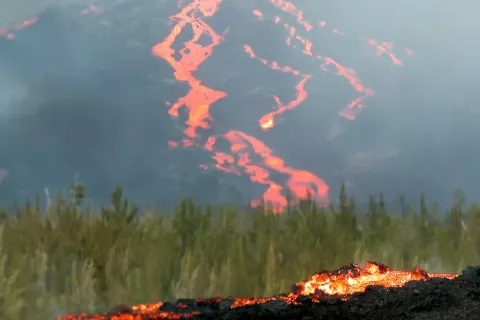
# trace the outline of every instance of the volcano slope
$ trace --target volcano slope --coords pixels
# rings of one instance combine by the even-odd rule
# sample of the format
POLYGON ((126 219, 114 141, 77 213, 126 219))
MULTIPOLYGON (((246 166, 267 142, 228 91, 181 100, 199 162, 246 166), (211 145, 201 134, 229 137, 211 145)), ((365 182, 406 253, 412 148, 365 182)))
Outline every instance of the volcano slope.
POLYGON ((334 271, 324 271, 315 274, 307 280, 293 285, 292 292, 267 298, 253 298, 180 299, 173 303, 169 302, 135 306, 131 307, 120 305, 107 314, 92 316, 84 314, 77 316, 71 314, 57 320, 68 320, 143 319, 306 319, 480 319, 480 266, 468 267, 461 275, 433 273, 428 273, 417 267, 413 272, 404 271, 393 271, 379 263, 367 262, 364 268, 354 265, 346 266, 334 271))

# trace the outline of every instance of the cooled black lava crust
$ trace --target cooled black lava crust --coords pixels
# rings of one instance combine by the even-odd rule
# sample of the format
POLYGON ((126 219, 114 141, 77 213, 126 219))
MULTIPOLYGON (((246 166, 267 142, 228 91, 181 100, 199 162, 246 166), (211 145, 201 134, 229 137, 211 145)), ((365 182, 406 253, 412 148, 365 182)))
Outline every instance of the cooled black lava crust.
MULTIPOLYGON (((171 313, 171 319, 184 318, 180 315, 195 312, 200 313, 188 319, 285 319, 320 320, 329 319, 445 319, 480 319, 480 266, 466 268, 462 275, 452 280, 435 278, 422 281, 412 281, 399 288, 387 288, 376 286, 368 287, 365 292, 352 295, 345 301, 338 297, 324 297, 317 303, 313 302, 310 296, 298 296, 298 305, 288 304, 281 300, 275 300, 262 304, 231 308, 234 299, 225 299, 214 302, 201 302, 191 299, 181 299, 173 303, 166 303, 157 311, 171 313)), ((108 316, 117 316, 123 313, 132 313, 131 309, 124 306, 118 306, 108 316)), ((147 315, 144 319, 151 319, 147 315)))

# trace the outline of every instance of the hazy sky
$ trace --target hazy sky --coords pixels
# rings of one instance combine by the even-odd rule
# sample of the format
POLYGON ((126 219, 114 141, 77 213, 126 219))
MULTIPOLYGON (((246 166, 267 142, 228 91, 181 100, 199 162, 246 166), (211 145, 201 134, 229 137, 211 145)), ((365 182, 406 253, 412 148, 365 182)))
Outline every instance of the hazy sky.
MULTIPOLYGON (((447 204, 454 188, 463 188, 472 200, 480 196, 480 179, 475 177, 480 168, 480 106, 478 102, 479 46, 475 38, 480 32, 480 23, 474 20, 480 4, 462 5, 442 4, 437 1, 330 1, 300 0, 295 2, 309 21, 327 21, 327 28, 317 27, 307 34, 319 54, 331 57, 356 72, 362 83, 376 93, 365 102, 366 107, 353 122, 337 115, 357 94, 343 77, 321 71, 317 62, 285 44, 286 30, 266 19, 278 15, 300 30, 294 19, 265 1, 259 4, 266 21, 259 21, 251 14, 255 1, 225 1, 217 14, 207 22, 220 33, 226 31, 225 40, 195 73, 209 87, 227 92, 228 96, 211 107, 216 123, 209 134, 238 129, 260 138, 292 167, 309 170, 326 180, 335 193, 343 179, 348 181, 351 192, 362 197, 384 190, 388 199, 396 199, 399 193, 417 196, 423 191, 431 198, 447 204), (264 133, 258 128, 258 118, 276 106, 271 95, 279 95, 283 102, 294 98, 296 79, 290 75, 268 69, 242 52, 244 43, 250 45, 261 56, 312 74, 314 79, 306 84, 309 98, 298 108, 285 114, 272 132, 264 133), (361 36, 394 43, 393 51, 404 63, 403 67, 394 65, 388 55, 376 56, 375 48, 362 41, 361 36), (414 56, 408 56, 404 48, 412 49, 414 56), (332 33, 332 28, 343 32, 343 36, 332 33)), ((116 183, 125 184, 128 193, 140 202, 153 201, 166 205, 185 194, 212 201, 244 201, 264 191, 261 186, 252 186, 248 178, 198 168, 200 164, 212 162, 207 152, 196 149, 168 149, 167 140, 181 138, 182 121, 172 121, 164 101, 174 101, 186 93, 187 87, 173 81, 172 69, 162 60, 151 56, 151 47, 169 33, 168 17, 179 10, 174 3, 135 1, 111 2, 100 15, 81 16, 81 0, 73 5, 38 7, 39 18, 36 24, 18 33, 15 40, 0 39, 0 199, 5 202, 36 190, 61 188, 72 182, 76 172, 86 184, 89 197, 99 202, 105 201, 116 183)), ((15 16, 27 19, 32 8, 15 16)))

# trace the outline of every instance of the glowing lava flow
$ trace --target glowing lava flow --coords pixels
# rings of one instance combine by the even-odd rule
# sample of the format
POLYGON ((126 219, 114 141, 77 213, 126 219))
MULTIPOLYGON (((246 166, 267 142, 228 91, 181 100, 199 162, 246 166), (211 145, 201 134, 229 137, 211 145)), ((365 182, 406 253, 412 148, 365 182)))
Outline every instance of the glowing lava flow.
POLYGON ((189 83, 190 88, 189 92, 170 107, 169 112, 171 116, 178 117, 180 108, 185 107, 188 111, 188 119, 186 123, 187 127, 183 132, 188 138, 183 144, 195 144, 192 139, 197 137, 197 129, 200 128, 206 129, 210 128, 212 119, 209 110, 212 104, 228 95, 221 91, 217 91, 202 85, 201 81, 195 78, 192 73, 212 54, 213 49, 221 43, 222 37, 215 32, 210 26, 196 16, 198 9, 205 18, 214 15, 218 9, 221 0, 215 0, 207 1, 195 0, 181 10, 181 12, 171 17, 171 21, 176 20, 178 21, 164 41, 154 46, 152 51, 154 55, 163 59, 169 63, 174 69, 174 75, 177 81, 189 83), (176 52, 172 47, 176 39, 188 24, 192 29, 194 34, 192 39, 184 43, 184 47, 180 52, 181 58, 177 61, 174 56, 176 52), (208 35, 212 41, 209 45, 203 46, 197 42, 204 34, 208 35))
MULTIPOLYGON (((185 137, 181 142, 183 147, 197 146, 210 152, 218 170, 238 175, 247 174, 252 182, 264 185, 267 189, 263 195, 263 200, 273 205, 274 212, 280 212, 287 204, 285 192, 289 193, 293 199, 301 199, 307 196, 324 203, 328 202, 329 187, 323 180, 311 172, 296 169, 286 166, 284 160, 274 154, 272 150, 257 138, 240 131, 232 130, 220 135, 212 136, 204 140, 198 135, 198 129, 209 129, 213 121, 210 111, 212 105, 221 99, 226 98, 227 93, 204 86, 201 81, 193 76, 193 72, 211 55, 215 47, 222 43, 223 37, 215 32, 202 18, 212 17, 218 11, 221 0, 196 0, 183 7, 179 13, 170 18, 176 23, 164 41, 154 46, 152 54, 165 60, 173 67, 175 78, 181 82, 187 82, 190 88, 187 94, 172 104, 168 103, 170 116, 178 117, 181 108, 185 108, 188 115, 184 132, 185 137), (177 52, 173 48, 174 43, 187 26, 192 28, 193 36, 179 52, 179 60, 174 57, 177 52), (219 138, 228 141, 231 147, 229 152, 220 151, 216 145, 219 138), (271 173, 278 173, 286 177, 285 183, 273 180, 271 173), (205 34, 212 41, 207 45, 203 45, 198 42, 205 34), (284 185, 289 189, 284 191, 284 185)), ((344 78, 358 94, 339 114, 345 118, 353 120, 364 107, 364 100, 374 95, 374 91, 364 85, 353 70, 344 66, 332 58, 314 53, 312 42, 299 34, 296 27, 282 21, 281 17, 275 16, 273 20, 275 24, 282 24, 288 34, 285 43, 295 49, 299 43, 304 54, 319 62, 319 68, 328 73, 333 66, 335 74, 344 78)), ((282 66, 277 62, 258 57, 250 45, 244 44, 244 51, 252 58, 273 70, 284 72, 299 78, 295 88, 296 96, 292 101, 284 102, 276 95, 272 96, 277 108, 259 118, 259 126, 266 132, 275 127, 278 117, 302 104, 309 96, 304 86, 313 76, 290 66, 282 66)), ((295 17, 296 21, 306 33, 317 27, 305 19, 303 11, 298 9, 291 2, 280 0, 270 0, 271 4, 278 9, 295 17)), ((388 42, 380 43, 373 39, 367 39, 368 44, 377 47, 377 55, 387 54, 396 65, 404 65, 392 52, 392 44, 388 42)), ((264 20, 263 14, 258 8, 252 11, 259 20, 264 20)), ((261 204, 261 200, 257 199, 251 201, 254 206, 261 204)), ((169 141, 170 146, 175 147, 180 144, 175 141, 169 141)), ((327 21, 319 21, 318 26, 324 28, 327 21)), ((334 34, 344 35, 341 31, 333 29, 334 34)), ((182 7, 183 1, 179 0, 177 6, 182 7)), ((200 167, 207 169, 206 164, 200 167)))
MULTIPOLYGON (((351 86, 359 95, 351 101, 344 109, 339 112, 339 115, 350 120, 354 120, 359 112, 364 108, 364 101, 375 94, 373 90, 365 86, 357 76, 354 70, 344 66, 331 57, 322 56, 313 52, 313 43, 306 38, 299 35, 296 27, 286 23, 282 23, 282 18, 276 15, 273 19, 275 24, 282 24, 288 33, 285 44, 293 48, 298 48, 293 42, 297 41, 303 48, 302 52, 312 58, 321 62, 320 66, 321 70, 328 72, 329 66, 333 66, 336 71, 336 75, 344 77, 349 82, 351 86)), ((259 124, 265 131, 273 128, 275 124, 275 118, 279 116, 286 111, 295 108, 305 100, 308 94, 304 89, 304 85, 306 81, 312 75, 303 75, 296 88, 297 92, 297 99, 291 102, 285 106, 281 105, 277 96, 273 97, 278 106, 278 109, 265 115, 259 120, 259 124)), ((298 9, 292 2, 281 0, 270 0, 271 4, 278 9, 295 17, 297 22, 305 32, 309 32, 315 28, 315 25, 305 19, 303 10, 298 9)), ((368 38, 359 38, 377 49, 377 56, 384 54, 388 55, 394 64, 403 67, 403 63, 392 51, 393 46, 392 42, 380 42, 374 39, 368 38)), ((255 55, 252 48, 248 46, 245 50, 251 57, 256 59, 268 66, 273 70, 278 70, 291 73, 298 77, 301 72, 290 67, 280 68, 274 61, 269 65, 267 60, 259 58, 255 55)), ((256 9, 251 13, 260 20, 264 20, 264 15, 261 10, 256 9)), ((326 20, 318 21, 318 25, 323 28, 327 25, 326 20)), ((343 35, 343 32, 332 28, 332 32, 339 35, 343 35)), ((411 57, 412 51, 406 48, 406 53, 411 57)))
POLYGON ((22 30, 36 23, 38 19, 38 18, 35 17, 17 24, 10 28, 6 29, 4 29, 0 28, 0 37, 5 37, 6 39, 13 40, 16 36, 15 32, 22 30))
POLYGON ((265 130, 272 129, 275 125, 275 118, 282 114, 288 110, 294 109, 307 99, 308 95, 307 91, 305 89, 305 85, 307 81, 311 78, 311 74, 302 74, 297 70, 289 66, 280 66, 276 61, 270 62, 268 60, 260 58, 255 54, 252 48, 248 45, 244 45, 245 52, 249 54, 251 58, 255 59, 259 61, 263 64, 268 66, 271 70, 278 70, 286 73, 290 73, 296 76, 300 77, 300 79, 296 86, 296 98, 292 101, 286 104, 282 104, 280 97, 274 96, 273 98, 277 105, 277 109, 276 110, 265 115, 260 118, 259 123, 260 127, 265 130))
MULTIPOLYGON (((22 22, 16 24, 7 28, 0 28, 0 38, 5 38, 9 40, 14 40, 16 37, 16 33, 24 29, 33 25, 38 22, 38 17, 34 17, 29 19, 22 22)), ((97 5, 91 0, 89 0, 87 7, 79 12, 83 15, 97 15, 102 13, 104 10, 97 5)))
MULTIPOLYGON (((303 199, 310 197, 325 204, 328 202, 328 196, 329 186, 320 178, 308 171, 291 168, 287 166, 281 158, 274 155, 272 150, 259 140, 242 132, 232 130, 221 136, 230 142, 231 146, 231 154, 216 152, 214 158, 217 163, 216 167, 220 170, 227 172, 239 174, 234 168, 229 168, 224 165, 235 165, 241 168, 249 175, 252 182, 268 186, 267 190, 262 197, 264 201, 272 205, 273 212, 279 213, 288 205, 286 197, 282 194, 283 188, 281 185, 270 179, 269 169, 287 176, 286 184, 290 192, 293 199, 303 199), (252 159, 249 149, 253 149, 253 153, 259 160, 252 159)), ((218 138, 213 136, 207 141, 206 150, 214 151, 215 144, 218 138)), ((255 199, 250 203, 254 206, 261 205, 261 199, 255 199)))
MULTIPOLYGON (((288 35, 284 43, 293 48, 297 48, 293 41, 299 42, 303 48, 302 52, 314 59, 321 62, 320 66, 321 70, 328 72, 328 67, 333 66, 336 70, 336 74, 345 78, 359 95, 348 104, 339 114, 347 119, 354 120, 359 111, 364 108, 363 102, 367 98, 374 95, 374 91, 364 86, 353 70, 344 66, 332 58, 322 56, 313 52, 313 43, 305 37, 298 35, 297 28, 287 23, 283 23, 283 27, 287 30, 288 35)), ((298 23, 308 32, 314 29, 314 25, 304 19, 302 11, 289 2, 280 0, 269 0, 277 8, 295 16, 298 23)), ((297 99, 297 101, 291 103, 289 107, 280 106, 278 110, 263 116, 260 121, 260 126, 265 129, 265 123, 269 121, 268 129, 271 129, 275 123, 275 118, 294 106, 298 106, 303 100, 297 99)), ((303 87, 305 79, 302 79, 297 86, 297 91, 301 90, 303 96, 308 96, 303 87)), ((258 58, 253 54, 253 49, 249 48, 247 52, 251 57, 256 59, 267 65, 266 60, 258 58)), ((257 9, 252 12, 255 16, 263 20, 263 13, 257 9)), ((280 24, 282 20, 278 15, 274 19, 274 24, 280 24)), ((320 26, 325 26, 327 22, 321 21, 320 26)), ((278 101, 278 97, 274 97, 275 101, 278 101)), ((270 69, 279 69, 273 68, 270 64, 270 69)), ((309 74, 303 77, 311 77, 309 74)), ((300 73, 297 69, 295 72, 300 73)), ((339 33, 337 30, 335 33, 339 33)))
POLYGON ((456 274, 438 273, 428 273, 417 266, 412 272, 391 270, 386 266, 378 263, 370 262, 366 262, 364 268, 354 265, 345 271, 335 272, 323 272, 312 275, 308 280, 300 282, 296 284, 296 293, 306 295, 314 294, 315 292, 320 291, 328 295, 349 295, 358 292, 364 292, 367 286, 376 285, 386 287, 398 287, 403 286, 406 282, 414 280, 425 280, 429 278, 441 278, 452 279, 458 276, 456 274))
MULTIPOLYGON (((195 0, 188 4, 177 14, 171 17, 171 21, 176 21, 171 32, 164 40, 153 47, 152 51, 154 55, 163 59, 169 63, 174 70, 174 75, 177 81, 189 83, 190 89, 186 95, 172 104, 168 103, 170 116, 178 117, 181 108, 186 108, 188 115, 184 132, 185 138, 181 141, 184 147, 195 146, 200 147, 212 153, 212 159, 216 162, 215 167, 220 170, 239 175, 243 172, 249 175, 251 181, 264 185, 268 188, 263 197, 264 201, 272 205, 275 212, 279 212, 288 204, 282 185, 270 178, 272 170, 287 177, 286 185, 294 199, 304 198, 308 195, 319 201, 328 201, 328 185, 321 179, 312 173, 304 170, 299 170, 286 166, 282 159, 274 155, 272 150, 258 139, 240 131, 230 131, 222 135, 212 136, 202 143, 197 130, 210 128, 213 120, 210 111, 212 104, 226 97, 227 93, 206 87, 193 74, 204 61, 212 55, 213 49, 221 43, 223 38, 201 19, 200 14, 204 17, 211 17, 216 13, 222 0, 195 0), (184 43, 184 47, 179 51, 180 59, 176 60, 174 56, 176 52, 173 48, 175 41, 187 26, 191 26, 193 33, 192 39, 184 43), (231 144, 230 153, 220 151, 216 148, 218 139, 225 139, 231 144), (199 43, 200 38, 206 34, 211 40, 210 44, 204 46, 199 43)), ((281 110, 293 108, 307 98, 302 86, 309 76, 304 76, 303 81, 298 87, 299 93, 297 100, 284 106, 280 102, 280 98, 275 98, 281 110)), ((272 66, 299 75, 298 71, 288 67, 282 68, 274 63, 272 66)), ((172 147, 178 146, 177 142, 171 140, 168 144, 172 147)), ((252 200, 252 205, 259 205, 262 200, 252 200)), ((266 119, 264 125, 273 124, 266 119)))
POLYGON ((97 15, 103 13, 103 9, 101 8, 92 1, 89 1, 88 6, 84 9, 81 12, 82 15, 97 15))
MULTIPOLYGON (((180 108, 185 108, 188 116, 183 132, 185 136, 181 142, 183 147, 197 146, 211 152, 215 167, 219 170, 237 175, 247 174, 252 182, 266 186, 267 189, 263 195, 263 200, 272 205, 274 212, 281 212, 287 204, 286 191, 295 200, 310 196, 314 199, 323 203, 328 203, 329 186, 323 180, 311 172, 296 169, 286 166, 284 160, 274 154, 272 150, 257 138, 240 131, 232 130, 221 135, 211 136, 204 140, 198 135, 198 129, 209 129, 213 121, 210 111, 213 104, 222 99, 227 97, 227 93, 204 86, 201 81, 192 75, 213 52, 214 48, 222 42, 223 37, 215 32, 202 18, 212 17, 218 11, 221 0, 196 0, 183 7, 179 13, 171 17, 170 21, 176 22, 170 33, 164 40, 153 47, 153 54, 165 60, 172 66, 176 80, 188 83, 190 89, 186 95, 172 104, 167 103, 171 117, 179 117, 180 108), (179 36, 187 26, 192 28, 193 36, 179 52, 180 58, 176 60, 173 46, 179 36), (220 138, 230 143, 230 152, 220 151, 217 147, 217 142, 220 138), (272 171, 286 177, 285 183, 274 181, 271 177, 272 171), (198 42, 205 34, 212 41, 207 45, 203 45, 198 42), (285 191, 283 184, 289 189, 285 191)), ((288 34, 285 43, 295 49, 299 43, 303 53, 320 62, 319 68, 328 73, 333 66, 335 74, 345 78, 358 95, 338 114, 352 121, 364 107, 364 100, 374 95, 374 91, 364 85, 353 70, 344 66, 332 58, 314 53, 312 41, 298 34, 297 28, 287 23, 282 23, 282 18, 276 15, 273 20, 275 24, 282 24, 288 34)), ((258 57, 250 45, 244 44, 244 51, 252 58, 273 70, 284 72, 299 78, 295 87, 296 95, 292 101, 284 102, 276 94, 272 97, 276 105, 275 110, 264 115, 258 121, 260 127, 265 131, 271 130, 277 123, 277 118, 286 112, 300 106, 309 96, 304 86, 313 76, 290 66, 282 66, 277 62, 258 57)), ((306 33, 312 30, 317 26, 305 20, 303 11, 298 9, 291 2, 280 0, 270 0, 271 4, 278 9, 295 17, 296 21, 306 33)), ((377 47, 377 55, 387 54, 396 65, 404 65, 392 52, 392 44, 388 42, 380 43, 373 39, 366 39, 368 44, 377 47)), ((258 8, 252 11, 259 20, 264 20, 264 15, 258 8)), ((180 144, 175 141, 169 141, 170 147, 176 147, 180 144)), ((258 198, 251 202, 255 206, 262 204, 258 198)), ((343 35, 341 31, 333 28, 332 33, 343 35)), ((317 24, 323 28, 327 25, 325 20, 317 24)), ((183 1, 179 0, 177 6, 182 7, 183 1)), ((205 170, 209 166, 201 165, 205 170)))
MULTIPOLYGON (((265 298, 254 297, 232 298, 194 299, 195 303, 201 304, 203 311, 211 305, 215 311, 219 309, 218 304, 225 300, 231 301, 230 310, 246 306, 264 304, 269 301, 282 300, 289 304, 302 306, 302 301, 297 299, 301 296, 308 296, 314 304, 329 296, 336 296, 345 301, 349 301, 351 294, 365 292, 367 287, 373 285, 382 286, 386 288, 400 287, 413 280, 425 280, 432 278, 454 279, 459 275, 443 273, 428 273, 418 267, 411 271, 400 271, 392 270, 381 264, 367 261, 363 268, 358 265, 345 266, 338 270, 316 273, 307 280, 299 282, 294 286, 293 292, 265 298)), ((179 300, 175 306, 176 311, 165 311, 163 302, 137 305, 118 312, 113 312, 108 315, 101 315, 91 316, 84 314, 76 316, 72 314, 57 319, 60 320, 104 320, 108 319, 125 320, 160 319, 181 319, 190 318, 198 315, 202 315, 202 311, 185 311, 187 305, 179 300)), ((304 308, 309 308, 311 304, 307 304, 304 308)))
MULTIPOLYGON (((275 212, 281 211, 287 205, 286 192, 296 200, 308 196, 325 203, 328 202, 329 187, 321 178, 308 171, 291 168, 267 146, 259 139, 244 132, 232 130, 220 135, 203 138, 197 133, 201 129, 210 129, 213 121, 210 111, 213 104, 226 97, 228 93, 203 86, 202 81, 192 75, 204 61, 213 54, 213 50, 223 41, 223 37, 202 19, 211 17, 217 13, 222 0, 194 0, 185 5, 186 0, 176 0, 181 11, 169 19, 175 23, 170 33, 164 40, 153 47, 152 51, 154 55, 163 59, 172 66, 177 81, 188 83, 190 88, 187 94, 172 104, 167 103, 171 117, 179 117, 180 109, 185 108, 188 116, 181 145, 185 147, 195 146, 209 151, 217 169, 238 175, 247 174, 252 182, 266 186, 266 190, 262 197, 265 202, 272 204, 275 212), (172 47, 187 26, 193 30, 193 37, 185 43, 183 48, 177 52, 172 47), (231 147, 229 152, 220 151, 217 144, 220 139, 228 141, 231 147), (273 173, 281 174, 283 181, 277 181, 272 178, 273 173), (200 44, 200 39, 209 37, 210 41, 207 45, 200 44)), ((345 118, 353 120, 364 107, 364 100, 374 95, 374 91, 364 85, 353 70, 344 66, 331 57, 322 56, 314 52, 314 45, 307 37, 300 35, 300 31, 309 32, 318 27, 325 28, 328 23, 323 20, 313 24, 304 18, 304 12, 290 2, 282 0, 269 0, 270 4, 279 10, 295 17, 297 27, 285 22, 279 15, 273 18, 274 23, 282 26, 288 32, 284 43, 291 48, 300 47, 303 53, 319 63, 320 70, 331 71, 347 80, 351 86, 359 95, 338 113, 345 118)), ((295 87, 296 94, 293 100, 285 102, 277 94, 272 97, 277 106, 274 110, 263 115, 258 121, 260 127, 265 131, 273 129, 278 123, 277 119, 285 113, 300 106, 309 97, 305 85, 312 79, 312 75, 287 65, 281 66, 278 62, 258 57, 251 45, 245 44, 243 49, 248 55, 271 69, 290 74, 299 79, 295 87)), ((392 53, 393 43, 383 42, 370 38, 360 38, 377 49, 377 55, 388 55, 395 65, 403 66, 403 62, 392 53)), ((0 35, 12 39, 16 36, 12 31, 20 30, 36 22, 35 18, 17 25, 7 30, 0 29, 0 35)), ((93 0, 88 0, 89 6, 80 13, 85 15, 102 13, 102 9, 95 5, 93 0)), ((258 8, 252 11, 259 20, 264 20, 264 15, 258 8)), ((169 141, 170 147, 178 147, 179 141, 169 141)), ((254 199, 252 205, 260 205, 262 200, 254 199)), ((343 35, 342 31, 331 29, 334 34, 343 35)), ((406 49, 407 55, 412 55, 411 50, 406 49)), ((205 170, 209 166, 201 165, 205 170)))

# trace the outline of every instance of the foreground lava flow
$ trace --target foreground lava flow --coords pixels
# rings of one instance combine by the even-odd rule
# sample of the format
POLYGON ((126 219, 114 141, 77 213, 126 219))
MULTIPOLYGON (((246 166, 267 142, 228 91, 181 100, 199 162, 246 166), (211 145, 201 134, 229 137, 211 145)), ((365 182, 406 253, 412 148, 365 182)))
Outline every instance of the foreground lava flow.
MULTIPOLYGON (((307 280, 295 284, 293 292, 266 298, 249 297, 243 298, 227 298, 232 302, 228 308, 233 309, 249 305, 257 305, 276 300, 281 300, 289 304, 300 304, 297 299, 302 296, 307 296, 316 304, 326 297, 338 296, 347 301, 352 294, 364 292, 368 286, 376 285, 387 288, 400 287, 411 280, 425 280, 431 278, 455 279, 458 275, 445 273, 428 273, 418 267, 411 271, 402 271, 390 270, 387 266, 373 262, 367 262, 363 268, 355 264, 343 267, 335 271, 327 271, 316 273, 307 280)), ((169 303, 160 302, 153 304, 143 304, 131 307, 124 307, 107 314, 90 316, 86 314, 76 315, 70 314, 64 317, 60 317, 56 320, 104 320, 108 319, 117 320, 169 319, 181 319, 193 317, 201 314, 201 311, 164 311, 169 303)), ((221 298, 214 298, 212 299, 196 299, 197 303, 219 309, 218 304, 225 299, 221 298)), ((179 300, 175 306, 176 310, 188 309, 186 305, 179 300)))

